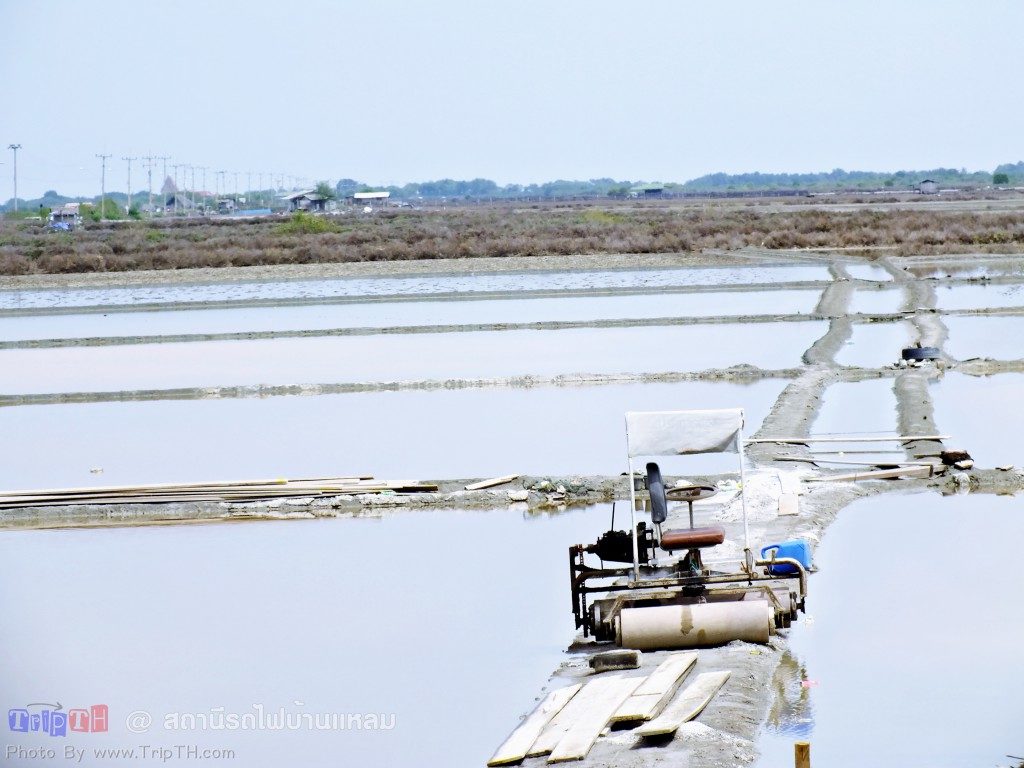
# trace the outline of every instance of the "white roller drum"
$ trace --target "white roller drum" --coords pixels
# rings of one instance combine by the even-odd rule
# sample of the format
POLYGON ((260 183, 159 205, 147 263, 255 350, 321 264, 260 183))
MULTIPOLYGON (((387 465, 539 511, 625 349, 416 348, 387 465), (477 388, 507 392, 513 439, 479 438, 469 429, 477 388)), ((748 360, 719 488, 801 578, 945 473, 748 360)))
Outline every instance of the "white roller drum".
POLYGON ((623 609, 617 618, 616 627, 617 642, 622 647, 642 650, 715 646, 737 640, 757 643, 767 643, 773 626, 773 610, 765 600, 661 606, 623 609))

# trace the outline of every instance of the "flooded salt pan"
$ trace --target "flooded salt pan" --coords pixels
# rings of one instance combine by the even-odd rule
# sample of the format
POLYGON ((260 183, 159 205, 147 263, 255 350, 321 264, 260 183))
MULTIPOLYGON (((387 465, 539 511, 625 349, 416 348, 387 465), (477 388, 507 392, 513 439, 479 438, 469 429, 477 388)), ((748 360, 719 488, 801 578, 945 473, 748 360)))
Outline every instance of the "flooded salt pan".
POLYGON ((978 466, 988 468, 1012 464, 1024 468, 1024 442, 1020 439, 1024 432, 1024 411, 1021 407, 1021 397, 1024 392, 1024 373, 1004 373, 989 377, 976 377, 955 373, 948 373, 929 389, 935 404, 936 423, 943 432, 952 436, 950 444, 970 452, 978 466))
POLYGON ((893 276, 883 267, 876 263, 844 263, 843 266, 853 279, 875 281, 891 281, 893 276))
POLYGON ((824 265, 751 266, 738 267, 617 270, 559 272, 485 273, 457 275, 425 275, 401 278, 352 278, 271 282, 252 282, 89 289, 0 291, 0 309, 165 303, 241 301, 359 296, 417 295, 480 292, 553 291, 568 289, 608 290, 647 287, 709 286, 808 281, 827 281, 832 278, 824 265))
MULTIPOLYGON (((356 765, 371 768, 411 765, 481 766, 521 714, 532 708, 537 684, 559 665, 574 630, 563 585, 567 546, 594 539, 610 520, 607 505, 553 516, 526 516, 510 509, 479 513, 426 511, 379 518, 186 526, 0 533, 0 643, 11 662, 5 666, 3 693, 8 708, 40 701, 40 691, 51 691, 66 706, 109 705, 109 733, 90 733, 76 744, 88 748, 118 748, 138 744, 192 744, 235 751, 237 764, 255 768, 356 765), (168 713, 254 713, 257 704, 268 713, 382 715, 390 730, 164 730, 168 713), (125 718, 133 711, 149 712, 154 724, 145 737, 128 732, 125 718), (42 573, 49 587, 44 601, 30 585, 38 584, 42 573), (472 712, 472 729, 465 730, 466 712, 472 712), (74 653, 68 651, 69 632, 75 639, 74 653)), ((13 732, 6 743, 36 743, 13 732)), ((189 761, 201 765, 223 765, 224 761, 189 761)), ((46 745, 64 749, 63 739, 46 745)))
MULTIPOLYGON (((830 385, 825 391, 820 411, 810 431, 811 435, 836 437, 849 436, 886 436, 898 434, 897 402, 892 379, 873 379, 859 382, 842 382, 830 385)), ((875 443, 849 441, 811 444, 811 450, 823 458, 857 462, 892 461, 894 457, 905 458, 905 454, 898 443, 881 442, 875 443)), ((836 469, 840 466, 823 463, 823 467, 836 469)))
POLYGON ((802 351, 824 332, 824 323, 817 322, 639 328, 577 329, 553 331, 503 331, 135 345, 111 347, 10 350, 0 351, 0 369, 4 369, 3 393, 106 391, 236 385, 439 380, 578 373, 630 373, 703 370, 745 363, 770 369, 799 365, 802 351))
MULTIPOLYGON (((754 433, 786 383, 782 380, 763 380, 748 384, 694 382, 516 389, 506 388, 391 392, 242 399, 147 401, 0 407, 0 432, 17 443, 0 464, 0 489, 51 487, 367 474, 394 479, 437 479, 498 476, 508 474, 617 474, 625 470, 623 421, 625 411, 744 407, 748 433, 754 433)), ((666 472, 732 471, 735 465, 707 456, 663 461, 666 472)))
POLYGON ((946 351, 955 358, 963 360, 974 358, 989 358, 999 360, 1017 360, 1024 359, 1024 317, 976 317, 959 316, 944 318, 949 334, 949 339, 946 345, 946 351))
POLYGON ((841 365, 875 368, 888 366, 898 362, 901 358, 902 349, 909 345, 916 336, 914 327, 908 322, 867 323, 857 323, 853 324, 851 337, 836 355, 836 362, 841 365))
POLYGON ((1016 307, 1024 306, 1024 283, 1004 285, 944 285, 936 286, 937 306, 941 309, 951 310, 989 308, 1016 307))
POLYGON ((947 261, 937 264, 919 263, 906 267, 907 271, 919 278, 944 278, 948 277, 961 279, 978 278, 996 278, 1024 276, 1024 263, 1018 259, 1008 259, 988 256, 972 255, 964 257, 960 263, 954 264, 947 261))
POLYGON ((1024 667, 1019 662, 1019 641, 1024 625, 1018 606, 1023 583, 1018 572, 1021 521, 1018 501, 986 495, 946 498, 892 494, 859 501, 843 510, 814 556, 821 571, 811 577, 807 612, 814 620, 797 622, 789 632, 797 685, 783 685, 784 699, 776 703, 759 745, 763 768, 792 764, 794 739, 811 741, 814 763, 842 768, 867 765, 897 768, 913 764, 953 768, 968 765, 1007 765, 1006 754, 1019 754, 1024 716, 1024 667))
POLYGON ((820 292, 812 290, 785 290, 768 292, 694 293, 561 298, 442 301, 411 301, 252 308, 0 317, 0 340, 8 340, 256 332, 368 327, 399 327, 527 322, 771 314, 809 314, 815 308, 820 292))

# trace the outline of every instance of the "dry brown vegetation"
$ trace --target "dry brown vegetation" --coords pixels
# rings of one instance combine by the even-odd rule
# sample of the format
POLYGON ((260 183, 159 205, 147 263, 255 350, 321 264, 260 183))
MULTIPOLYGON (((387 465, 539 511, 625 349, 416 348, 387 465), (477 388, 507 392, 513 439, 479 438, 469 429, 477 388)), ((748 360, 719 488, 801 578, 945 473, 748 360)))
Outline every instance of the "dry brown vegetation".
POLYGON ((891 247, 900 254, 978 251, 1021 252, 1024 248, 1024 216, 1017 213, 971 213, 934 210, 758 210, 756 206, 594 206, 491 207, 383 212, 368 216, 336 216, 323 233, 291 233, 280 218, 252 221, 187 219, 93 225, 72 233, 50 234, 37 225, 8 223, 0 232, 0 274, 95 272, 202 267, 586 253, 660 253, 753 246, 770 248, 891 247))

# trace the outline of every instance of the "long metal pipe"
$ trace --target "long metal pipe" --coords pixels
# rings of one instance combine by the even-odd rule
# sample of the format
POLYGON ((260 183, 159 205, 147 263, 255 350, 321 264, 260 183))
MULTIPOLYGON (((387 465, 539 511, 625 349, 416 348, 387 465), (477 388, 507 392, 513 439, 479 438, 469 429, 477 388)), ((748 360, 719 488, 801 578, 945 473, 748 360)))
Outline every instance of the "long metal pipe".
MULTIPOLYGON (((776 581, 793 578, 789 575, 758 574, 747 572, 709 576, 674 577, 641 581, 636 580, 625 583, 598 587, 587 587, 582 581, 593 578, 610 578, 632 574, 632 569, 631 568, 608 569, 601 575, 594 573, 581 574, 581 593, 591 593, 651 589, 655 588, 701 584, 718 584, 739 582, 776 581)), ((756 560, 753 566, 790 565, 798 570, 799 592, 801 599, 807 595, 807 570, 800 561, 793 558, 784 557, 767 560, 756 560)))

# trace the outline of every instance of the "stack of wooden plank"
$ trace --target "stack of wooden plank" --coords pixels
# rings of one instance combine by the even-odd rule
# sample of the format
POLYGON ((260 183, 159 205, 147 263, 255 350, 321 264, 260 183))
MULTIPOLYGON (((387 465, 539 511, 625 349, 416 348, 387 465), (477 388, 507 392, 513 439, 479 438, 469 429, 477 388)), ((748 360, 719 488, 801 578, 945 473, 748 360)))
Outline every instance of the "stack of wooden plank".
POLYGON ((597 675, 591 681, 553 690, 504 742, 488 762, 488 766, 500 766, 518 763, 529 757, 547 755, 547 762, 551 763, 584 759, 605 728, 614 723, 640 725, 633 732, 644 738, 670 736, 684 723, 697 716, 707 705, 731 675, 728 671, 702 673, 676 698, 676 691, 696 664, 697 653, 673 653, 648 676, 597 675))
POLYGON ((437 485, 407 481, 390 481, 376 480, 369 476, 256 480, 200 483, 180 483, 8 491, 0 493, 0 509, 73 505, 191 502, 251 502, 293 497, 310 497, 367 494, 387 492, 410 493, 436 491, 437 485))

